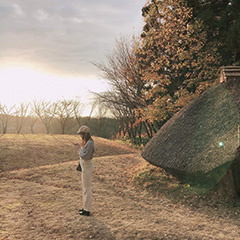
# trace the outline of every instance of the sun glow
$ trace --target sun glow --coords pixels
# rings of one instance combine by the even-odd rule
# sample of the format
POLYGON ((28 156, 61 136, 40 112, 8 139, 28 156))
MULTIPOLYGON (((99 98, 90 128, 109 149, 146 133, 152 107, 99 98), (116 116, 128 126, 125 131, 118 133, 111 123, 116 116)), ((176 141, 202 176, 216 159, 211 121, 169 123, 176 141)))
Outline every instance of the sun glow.
POLYGON ((100 90, 104 88, 103 84, 99 82, 99 79, 95 78, 86 78, 81 76, 77 77, 73 77, 69 76, 68 77, 55 75, 35 69, 36 68, 21 66, 9 66, 0 68, 0 103, 5 104, 9 106, 17 105, 23 102, 30 102, 36 100, 41 100, 54 101, 58 100, 62 98, 69 99, 80 98, 84 102, 89 101, 89 90, 98 92, 100 90))
POLYGON ((16 104, 20 102, 26 102, 30 101, 34 99, 46 99, 51 100, 51 92, 57 84, 57 78, 47 74, 43 73, 32 68, 28 68, 19 66, 11 66, 0 69, 1 93, 0 102, 8 105, 12 105, 16 104))

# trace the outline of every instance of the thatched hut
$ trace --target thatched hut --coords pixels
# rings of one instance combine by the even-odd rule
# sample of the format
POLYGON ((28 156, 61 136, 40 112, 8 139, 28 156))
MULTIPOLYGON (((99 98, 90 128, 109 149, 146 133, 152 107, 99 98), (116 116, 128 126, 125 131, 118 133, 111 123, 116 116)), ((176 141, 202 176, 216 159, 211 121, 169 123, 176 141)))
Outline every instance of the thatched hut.
MULTIPOLYGON (((150 163, 164 169, 184 181, 199 184, 207 184, 210 188, 219 182, 230 169, 233 169, 232 173, 234 182, 240 193, 240 175, 239 153, 237 150, 239 143, 239 127, 240 121, 239 117, 240 109, 240 73, 238 78, 236 73, 230 82, 228 80, 225 73, 222 83, 210 89, 187 105, 170 119, 147 144, 142 152, 142 156, 150 163)), ((225 69, 223 68, 221 71, 222 76, 225 69)))

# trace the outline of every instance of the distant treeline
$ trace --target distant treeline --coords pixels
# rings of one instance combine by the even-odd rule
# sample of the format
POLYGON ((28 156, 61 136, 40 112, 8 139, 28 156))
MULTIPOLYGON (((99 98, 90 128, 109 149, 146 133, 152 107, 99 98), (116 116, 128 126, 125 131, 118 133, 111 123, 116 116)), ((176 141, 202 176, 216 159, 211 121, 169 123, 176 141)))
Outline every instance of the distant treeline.
POLYGON ((91 117, 91 112, 89 116, 82 116, 83 106, 80 101, 70 100, 60 100, 62 101, 52 102, 40 101, 26 104, 22 103, 17 107, 15 106, 9 107, 0 103, 0 133, 5 134, 7 133, 24 134, 75 134, 80 126, 84 124, 88 125, 91 130, 91 134, 97 136, 105 138, 114 138, 118 135, 119 129, 119 120, 105 116, 106 110, 103 111, 99 105, 96 117, 91 117))
MULTIPOLYGON (((98 118, 94 118, 84 117, 81 120, 82 124, 86 124, 90 127, 92 135, 109 139, 113 139, 117 136, 119 129, 119 122, 117 119, 109 118, 105 117, 101 119, 101 122, 98 118)), ((39 119, 36 120, 34 125, 32 127, 31 122, 35 120, 30 117, 26 117, 26 120, 24 125, 22 128, 21 132, 18 134, 45 134, 47 133, 46 129, 42 123, 39 119)), ((65 130, 65 134, 76 134, 76 133, 78 129, 78 124, 76 124, 76 120, 72 118, 71 120, 70 118, 68 125, 67 125, 65 130)), ((49 134, 62 134, 61 130, 62 131, 58 121, 55 119, 53 119, 52 122, 50 129, 49 134)), ((16 125, 17 127, 17 121, 15 117, 12 117, 10 122, 9 123, 6 133, 11 134, 16 134, 17 132, 16 125)), ((3 133, 3 129, 1 124, 0 129, 0 133, 4 134, 3 133)))

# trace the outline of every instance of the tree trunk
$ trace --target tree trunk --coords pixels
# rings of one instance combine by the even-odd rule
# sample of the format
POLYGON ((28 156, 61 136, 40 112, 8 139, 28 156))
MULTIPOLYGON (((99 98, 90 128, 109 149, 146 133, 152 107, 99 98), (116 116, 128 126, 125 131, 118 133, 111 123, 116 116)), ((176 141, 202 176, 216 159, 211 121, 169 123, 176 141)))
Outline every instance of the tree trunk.
POLYGON ((34 134, 34 128, 33 130, 34 126, 35 125, 31 125, 31 133, 34 134))
POLYGON ((147 122, 146 120, 145 122, 143 122, 146 132, 150 140, 152 137, 152 132, 151 128, 147 122))
POLYGON ((143 142, 142 141, 142 122, 140 122, 140 125, 138 130, 139 142, 140 146, 143 142))
POLYGON ((6 134, 7 132, 7 126, 4 126, 3 129, 3 134, 6 134))

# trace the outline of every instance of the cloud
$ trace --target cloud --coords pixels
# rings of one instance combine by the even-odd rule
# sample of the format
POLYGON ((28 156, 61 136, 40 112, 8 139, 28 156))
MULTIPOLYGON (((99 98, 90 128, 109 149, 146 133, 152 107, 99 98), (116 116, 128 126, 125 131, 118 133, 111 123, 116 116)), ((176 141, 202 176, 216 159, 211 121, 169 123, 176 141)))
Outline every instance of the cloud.
POLYGON ((40 21, 42 21, 47 20, 49 15, 45 10, 39 9, 37 12, 36 18, 40 21))
POLYGON ((12 4, 12 6, 14 10, 15 14, 21 17, 24 17, 25 15, 25 14, 22 9, 18 4, 12 4))
POLYGON ((1 35, 0 42, 0 64, 13 61, 31 62, 32 63, 62 74, 79 75, 92 75, 95 70, 90 61, 102 59, 115 44, 115 39, 120 37, 120 35, 131 35, 140 31, 143 24, 141 18, 141 8, 144 4, 146 0, 91 0, 87 1, 75 0, 68 1, 64 0, 43 0, 39 1, 23 0, 0 0, 0 17, 1 17, 0 30, 1 35))

